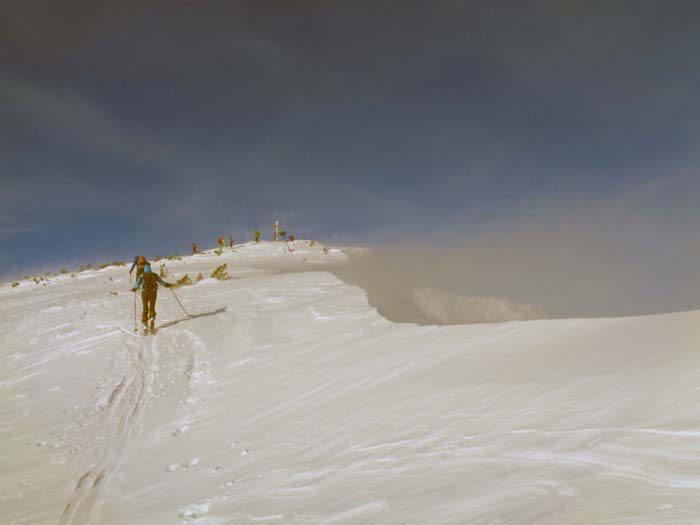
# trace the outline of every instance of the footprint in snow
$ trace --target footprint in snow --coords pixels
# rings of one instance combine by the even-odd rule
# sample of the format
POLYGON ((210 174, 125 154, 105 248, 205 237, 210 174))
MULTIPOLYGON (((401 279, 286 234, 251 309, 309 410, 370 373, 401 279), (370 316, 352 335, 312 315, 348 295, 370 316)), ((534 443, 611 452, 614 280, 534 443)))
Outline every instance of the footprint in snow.
POLYGON ((190 427, 189 425, 182 425, 175 430, 170 434, 174 437, 175 437, 179 436, 185 433, 190 427))
POLYGON ((196 457, 190 459, 185 462, 179 464, 177 463, 173 463, 166 467, 166 472, 173 472, 177 470, 186 470, 194 467, 200 463, 201 459, 196 457))
POLYGON ((200 462, 200 458, 191 458, 184 464, 184 468, 187 469, 194 467, 200 462))
POLYGON ((210 500, 206 499, 188 505, 184 507, 180 510, 180 517, 187 519, 190 518, 196 519, 205 515, 209 512, 210 504, 210 500))

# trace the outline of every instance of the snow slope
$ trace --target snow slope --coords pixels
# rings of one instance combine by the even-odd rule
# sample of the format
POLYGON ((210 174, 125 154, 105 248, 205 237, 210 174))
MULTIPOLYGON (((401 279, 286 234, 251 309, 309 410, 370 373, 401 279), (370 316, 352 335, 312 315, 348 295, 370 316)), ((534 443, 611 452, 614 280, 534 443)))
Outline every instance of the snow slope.
POLYGON ((209 253, 166 262, 172 273, 206 274, 227 261, 232 280, 207 279, 176 291, 192 318, 187 320, 168 290, 161 290, 158 305, 160 331, 154 336, 133 334, 133 301, 126 268, 111 268, 52 279, 47 285, 0 286, 0 515, 10 524, 195 524, 302 523, 306 524, 431 523, 696 523, 700 510, 700 312, 634 318, 530 321, 460 326, 420 326, 388 322, 369 306, 364 292, 314 268, 323 263, 344 261, 344 253, 297 241, 293 254, 283 244, 246 245, 221 256, 209 253), (281 271, 290 265, 308 266, 308 272, 275 272, 275 264, 281 271))

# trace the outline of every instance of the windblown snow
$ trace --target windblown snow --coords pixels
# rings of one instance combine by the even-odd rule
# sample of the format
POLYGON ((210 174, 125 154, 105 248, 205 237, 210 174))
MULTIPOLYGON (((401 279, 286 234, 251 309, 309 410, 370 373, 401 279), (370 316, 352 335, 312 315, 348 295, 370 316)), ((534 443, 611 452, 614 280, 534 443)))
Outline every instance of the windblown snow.
POLYGON ((543 311, 531 305, 522 305, 508 300, 485 297, 466 297, 456 294, 430 288, 415 290, 412 295, 417 306, 429 319, 433 319, 435 324, 461 324, 493 322, 502 322, 516 320, 527 320, 547 317, 543 311))
MULTIPOLYGON (((205 525, 279 523, 327 524, 600 523, 697 523, 700 507, 700 312, 690 312, 633 318, 517 321, 489 324, 426 326, 390 322, 369 306, 365 292, 319 268, 346 260, 343 250, 300 242, 248 244, 219 256, 211 252, 166 262, 171 282, 187 273, 193 280, 200 271, 207 278, 174 291, 191 317, 187 318, 169 290, 159 291, 157 334, 134 333, 134 305, 127 268, 112 267, 53 278, 44 286, 25 281, 18 287, 0 286, 0 517, 9 524, 198 524, 205 525), (215 267, 226 262, 231 280, 208 278, 215 267), (284 272, 291 264, 309 271, 284 272)), ((419 299, 438 319, 443 308, 466 308, 465 304, 448 305, 432 292, 419 299)))

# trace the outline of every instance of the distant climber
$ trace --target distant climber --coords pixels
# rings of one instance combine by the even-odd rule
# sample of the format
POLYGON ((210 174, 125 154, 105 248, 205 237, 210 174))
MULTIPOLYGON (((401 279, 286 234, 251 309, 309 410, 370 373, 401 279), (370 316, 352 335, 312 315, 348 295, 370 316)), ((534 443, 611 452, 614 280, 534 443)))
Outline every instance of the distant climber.
POLYGON ((223 236, 220 236, 217 241, 219 246, 219 251, 222 253, 225 245, 225 240, 223 236))
POLYGON ((151 266, 147 263, 144 267, 143 272, 137 279, 136 283, 131 291, 137 292, 140 287, 143 307, 142 312, 142 322, 146 327, 150 319, 152 330, 154 327, 154 323, 156 316, 155 304, 156 305, 158 285, 160 284, 169 289, 173 284, 167 283, 151 270, 151 266))
POLYGON ((254 230, 254 239, 256 243, 259 243, 260 241, 261 232, 258 230, 254 230))
POLYGON ((234 238, 233 236, 229 236, 229 241, 230 249, 233 249, 234 247, 234 238))
POLYGON ((150 264, 144 256, 135 256, 133 262, 132 266, 129 271, 130 275, 136 266, 137 269, 137 275, 136 273, 137 280, 143 273, 146 265, 150 264))
POLYGON ((192 246, 192 253, 193 255, 199 252, 198 251, 196 244, 193 241, 192 246))

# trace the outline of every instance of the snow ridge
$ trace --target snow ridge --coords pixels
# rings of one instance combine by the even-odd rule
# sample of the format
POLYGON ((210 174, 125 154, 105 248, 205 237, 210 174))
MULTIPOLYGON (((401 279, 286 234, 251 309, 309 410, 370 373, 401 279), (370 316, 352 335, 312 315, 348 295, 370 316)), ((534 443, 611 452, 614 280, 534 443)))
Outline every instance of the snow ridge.
POLYGON ((160 293, 156 335, 133 334, 133 299, 124 267, 87 272, 78 279, 56 278, 46 286, 0 287, 0 439, 0 505, 6 523, 133 525, 257 523, 401 524, 410 523, 694 523, 699 512, 697 474, 700 470, 700 364, 699 311, 633 318, 546 320, 448 326, 422 326, 388 321, 370 307, 364 289, 347 285, 321 268, 344 262, 344 254, 298 240, 291 249, 269 243, 246 245, 220 255, 205 253, 167 263, 171 281, 187 273, 207 275, 227 261, 231 280, 209 279, 175 290, 191 317, 186 318, 170 293, 160 293))

